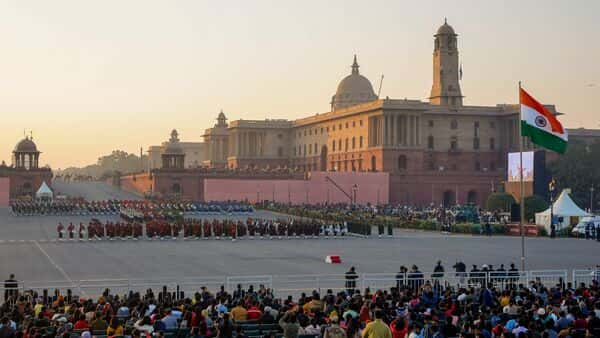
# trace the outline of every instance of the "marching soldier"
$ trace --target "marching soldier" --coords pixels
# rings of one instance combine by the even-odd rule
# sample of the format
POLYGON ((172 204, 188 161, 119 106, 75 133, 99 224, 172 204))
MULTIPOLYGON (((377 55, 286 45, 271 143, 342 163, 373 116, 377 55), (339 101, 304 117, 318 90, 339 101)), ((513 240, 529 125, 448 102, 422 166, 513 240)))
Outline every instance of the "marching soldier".
POLYGON ((57 231, 59 239, 63 239, 64 229, 64 227, 60 221, 57 227, 57 231))

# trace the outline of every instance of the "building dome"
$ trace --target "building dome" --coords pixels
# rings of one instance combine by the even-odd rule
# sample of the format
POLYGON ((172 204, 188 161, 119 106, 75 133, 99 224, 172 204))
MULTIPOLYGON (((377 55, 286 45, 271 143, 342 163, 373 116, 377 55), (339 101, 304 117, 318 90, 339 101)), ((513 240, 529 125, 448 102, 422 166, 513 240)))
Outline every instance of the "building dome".
POLYGON ((19 153, 36 153, 38 152, 36 144, 35 144, 31 138, 27 137, 26 137, 19 142, 18 142, 14 149, 14 152, 19 153))
POLYGON ((171 133, 171 137, 165 148, 164 153, 164 154, 173 155, 184 154, 184 151, 179 142, 178 135, 177 131, 174 128, 171 133))
POLYGON ((445 18, 444 24, 438 28, 436 36, 437 35, 456 35, 455 31, 454 31, 453 27, 448 24, 447 25, 447 21, 445 18))
POLYGON ((366 102, 372 101, 377 99, 370 81, 359 73, 359 67, 355 54, 352 69, 352 73, 344 78, 339 84, 336 93, 332 98, 332 110, 334 110, 366 102))

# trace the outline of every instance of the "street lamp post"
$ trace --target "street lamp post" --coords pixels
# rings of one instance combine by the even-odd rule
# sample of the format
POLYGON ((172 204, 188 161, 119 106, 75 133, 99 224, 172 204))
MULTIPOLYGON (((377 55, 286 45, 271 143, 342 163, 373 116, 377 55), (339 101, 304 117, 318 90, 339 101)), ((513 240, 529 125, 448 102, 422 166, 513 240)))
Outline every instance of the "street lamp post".
POLYGON ((555 238, 555 229, 553 217, 553 194, 555 190, 556 186, 556 181, 552 178, 549 184, 550 202, 550 218, 551 238, 555 238))
POLYGON ((353 205, 356 205, 357 201, 357 197, 358 185, 356 184, 355 183, 352 187, 352 201, 353 205))
POLYGON ((592 185, 592 187, 590 187, 590 213, 593 213, 593 194, 595 189, 592 185))

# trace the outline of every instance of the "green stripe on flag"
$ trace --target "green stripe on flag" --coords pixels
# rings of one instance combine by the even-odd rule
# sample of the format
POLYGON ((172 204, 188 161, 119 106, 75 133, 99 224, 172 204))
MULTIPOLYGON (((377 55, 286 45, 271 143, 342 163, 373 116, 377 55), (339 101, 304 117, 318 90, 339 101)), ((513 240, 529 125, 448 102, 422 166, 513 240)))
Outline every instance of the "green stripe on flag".
POLYGON ((561 154, 565 153, 567 146, 567 142, 561 138, 555 135, 538 128, 530 125, 525 121, 521 120, 521 136, 527 136, 531 139, 532 143, 561 154))

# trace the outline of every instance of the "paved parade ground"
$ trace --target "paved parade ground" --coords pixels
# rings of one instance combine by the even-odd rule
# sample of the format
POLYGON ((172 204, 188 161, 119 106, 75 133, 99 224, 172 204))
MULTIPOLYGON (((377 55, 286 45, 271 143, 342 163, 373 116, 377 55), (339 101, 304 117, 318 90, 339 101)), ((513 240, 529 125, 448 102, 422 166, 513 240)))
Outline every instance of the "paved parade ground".
MULTIPOLYGON (((435 262, 440 258, 448 271, 457 260, 463 260, 470 269, 471 264, 520 264, 520 238, 506 236, 488 237, 465 235, 446 235, 432 232, 398 231, 393 238, 367 238, 270 240, 266 239, 214 240, 138 240, 120 240, 95 242, 57 241, 56 226, 58 222, 87 223, 91 217, 54 216, 14 217, 6 208, 0 211, 0 255, 2 259, 0 278, 14 272, 18 279, 27 281, 101 279, 164 278, 195 276, 326 274, 343 273, 353 264, 359 272, 396 272, 399 266, 417 264, 422 271, 431 271, 435 262), (325 255, 339 254, 344 262, 338 266, 324 263, 325 255)), ((600 242, 574 239, 527 238, 526 242, 527 254, 527 269, 562 269, 589 268, 599 264, 600 242)), ((257 210, 254 217, 273 218, 279 215, 257 210)), ((114 216, 106 216, 99 219, 118 219, 114 216)), ((104 186, 113 197, 117 194, 104 186)), ((85 190, 91 185, 83 184, 85 190)), ((244 219, 248 216, 235 216, 244 219)))

